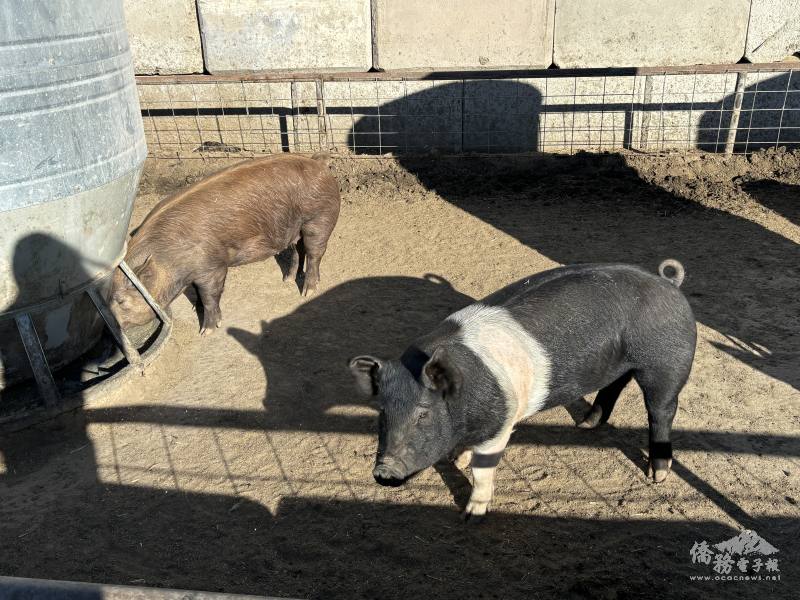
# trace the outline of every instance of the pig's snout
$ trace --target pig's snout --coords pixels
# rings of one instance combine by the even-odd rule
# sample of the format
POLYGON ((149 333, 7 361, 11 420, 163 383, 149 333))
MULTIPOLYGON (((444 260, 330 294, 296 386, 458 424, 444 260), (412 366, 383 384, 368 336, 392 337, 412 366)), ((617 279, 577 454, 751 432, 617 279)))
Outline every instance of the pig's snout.
POLYGON ((381 485, 395 487, 402 485, 408 478, 403 467, 395 461, 389 460, 383 460, 377 464, 373 470, 373 476, 376 482, 381 485))

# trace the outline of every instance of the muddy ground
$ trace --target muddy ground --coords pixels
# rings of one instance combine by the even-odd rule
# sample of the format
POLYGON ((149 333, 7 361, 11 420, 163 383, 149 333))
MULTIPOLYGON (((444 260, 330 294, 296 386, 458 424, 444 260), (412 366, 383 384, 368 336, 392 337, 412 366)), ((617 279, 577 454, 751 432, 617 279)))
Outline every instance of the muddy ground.
MULTIPOLYGON (((311 598, 669 598, 726 597, 795 598, 800 572, 800 356, 798 349, 800 302, 800 155, 772 152, 751 157, 603 155, 387 159, 336 159, 333 166, 343 191, 342 214, 321 267, 323 282, 317 296, 302 299, 295 284, 282 284, 280 264, 273 260, 232 270, 222 300, 223 328, 210 338, 198 336, 198 317, 186 296, 174 302, 175 330, 161 359, 123 400, 93 404, 48 424, 0 438, 0 574, 311 598), (468 472, 444 466, 426 471, 403 488, 380 488, 370 478, 375 446, 375 412, 354 394, 344 359, 358 353, 397 355, 406 343, 456 309, 523 276, 566 263, 623 260, 653 269, 666 256, 682 260, 688 272, 683 288, 697 313, 699 336, 696 361, 675 419, 675 470, 664 484, 651 484, 644 476, 647 420, 639 389, 629 385, 608 425, 589 432, 574 427, 591 398, 532 417, 519 427, 499 469, 494 512, 484 524, 473 528, 459 522, 458 507, 469 493, 468 472), (778 550, 780 581, 690 581, 692 575, 716 575, 710 566, 692 563, 690 550, 696 541, 716 544, 737 534, 751 528, 778 550)), ((158 200, 223 165, 223 161, 148 162, 132 224, 136 225, 158 200)))

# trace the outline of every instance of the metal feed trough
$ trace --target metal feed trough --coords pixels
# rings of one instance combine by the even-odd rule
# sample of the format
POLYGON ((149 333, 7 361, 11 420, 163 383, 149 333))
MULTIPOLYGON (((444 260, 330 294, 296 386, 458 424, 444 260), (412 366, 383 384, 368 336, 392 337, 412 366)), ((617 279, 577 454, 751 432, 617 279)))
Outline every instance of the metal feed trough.
MULTIPOLYGON (((68 292, 30 305, 0 313, 0 321, 13 319, 23 345, 45 409, 49 411, 58 410, 63 403, 40 339, 33 322, 32 314, 44 313, 73 302, 81 295, 86 294, 102 319, 125 358, 133 369, 142 374, 145 366, 141 355, 117 322, 106 301, 98 290, 111 278, 113 271, 107 271, 68 292)), ((152 297, 125 262, 120 260, 117 265, 129 279, 158 316, 166 333, 171 325, 170 318, 152 297)), ((0 424, 4 421, 0 417, 0 424)))
POLYGON ((120 327, 106 303, 115 269, 121 268, 163 321, 159 337, 150 347, 158 347, 169 332, 169 320, 122 261, 132 207, 147 149, 141 120, 121 0, 54 0, 52 10, 39 10, 33 0, 20 0, 0 6, 0 20, 6 25, 0 50, 0 90, 4 90, 0 113, 0 289, 0 391, 4 392, 0 425, 14 421, 17 425, 76 405, 81 398, 62 399, 51 370, 69 365, 96 345, 106 327, 129 363, 128 370, 140 373, 146 362, 120 327), (33 376, 39 389, 38 404, 9 410, 7 388, 33 376))

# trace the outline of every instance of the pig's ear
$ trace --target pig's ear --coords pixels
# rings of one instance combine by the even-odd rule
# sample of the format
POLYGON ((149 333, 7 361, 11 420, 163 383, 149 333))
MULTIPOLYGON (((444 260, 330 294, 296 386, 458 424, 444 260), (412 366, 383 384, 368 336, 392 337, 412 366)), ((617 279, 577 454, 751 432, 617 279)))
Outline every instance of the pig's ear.
MULTIPOLYGON (((140 281, 142 273, 151 261, 152 255, 149 255, 142 264, 138 266, 133 268, 133 272, 140 281)), ((134 285, 132 281, 125 275, 121 276, 122 286, 123 289, 134 289, 134 285)))
POLYGON ((158 277, 158 263, 153 258, 152 253, 141 265, 136 272, 136 275, 142 283, 148 282, 144 285, 153 285, 158 277))
POLYGON ((377 395, 379 391, 378 384, 378 372, 382 365, 382 361, 372 356, 362 355, 353 358, 349 360, 348 366, 356 381, 359 390, 366 395, 377 395))
POLYGON ((142 264, 138 267, 137 272, 145 272, 153 269, 154 265, 152 257, 152 254, 149 254, 142 264))
MULTIPOLYGON (((134 268, 134 273, 139 280, 148 279, 154 275, 155 271, 155 266, 151 253, 138 267, 134 268)), ((126 276, 125 278, 126 282, 132 287, 134 286, 126 276)))
POLYGON ((421 381, 425 387, 431 390, 451 395, 457 394, 461 387, 462 379, 462 373, 444 347, 439 347, 434 352, 428 362, 424 365, 421 375, 421 381))

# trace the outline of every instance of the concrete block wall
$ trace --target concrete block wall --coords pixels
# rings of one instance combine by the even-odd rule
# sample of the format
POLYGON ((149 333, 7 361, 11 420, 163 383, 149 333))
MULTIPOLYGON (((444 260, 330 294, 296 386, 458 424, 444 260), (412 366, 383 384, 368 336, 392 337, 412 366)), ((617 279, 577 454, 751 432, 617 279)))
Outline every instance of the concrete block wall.
POLYGON ((752 0, 745 56, 751 62, 768 62, 777 61, 795 53, 800 49, 800 0, 752 0))
POLYGON ((124 5, 130 44, 134 62, 134 69, 137 74, 165 74, 202 73, 204 69, 203 56, 200 45, 200 33, 194 0, 125 0, 124 5))
POLYGON ((712 64, 737 62, 744 53, 751 0, 606 0, 599 2, 587 2, 583 0, 557 0, 556 26, 553 63, 562 68, 712 64))
POLYGON ((124 0, 137 74, 311 70, 320 71, 383 69, 456 70, 549 67, 627 67, 734 63, 744 58, 752 62, 772 62, 800 52, 800 0, 604 0, 598 3, 579 0, 324 0, 124 0))
POLYGON ((372 63, 370 10, 370 0, 238 0, 226 2, 218 0, 197 0, 197 4, 206 68, 210 73, 268 70, 341 70, 368 71, 372 63))
MULTIPOLYGON (((131 43, 138 73, 232 73, 254 71, 398 71, 397 81, 328 81, 323 85, 325 114, 319 115, 316 84, 312 82, 200 82, 188 84, 139 86, 149 145, 162 151, 307 151, 328 147, 378 154, 403 151, 488 152, 694 148, 716 151, 724 148, 733 111, 736 74, 703 75, 564 77, 468 80, 402 80, 402 70, 490 70, 494 69, 616 67, 734 63, 745 57, 752 61, 774 62, 800 50, 800 0, 605 0, 596 3, 579 0, 438 0, 151 0, 125 0, 131 43)), ((800 142, 800 62, 795 74, 751 73, 744 91, 736 149, 800 142)))
POLYGON ((484 0, 441 0, 434 2, 427 0, 378 0, 373 3, 374 35, 374 67, 385 70, 404 69, 541 68, 549 66, 552 60, 554 0, 499 0, 489 3, 484 0))

